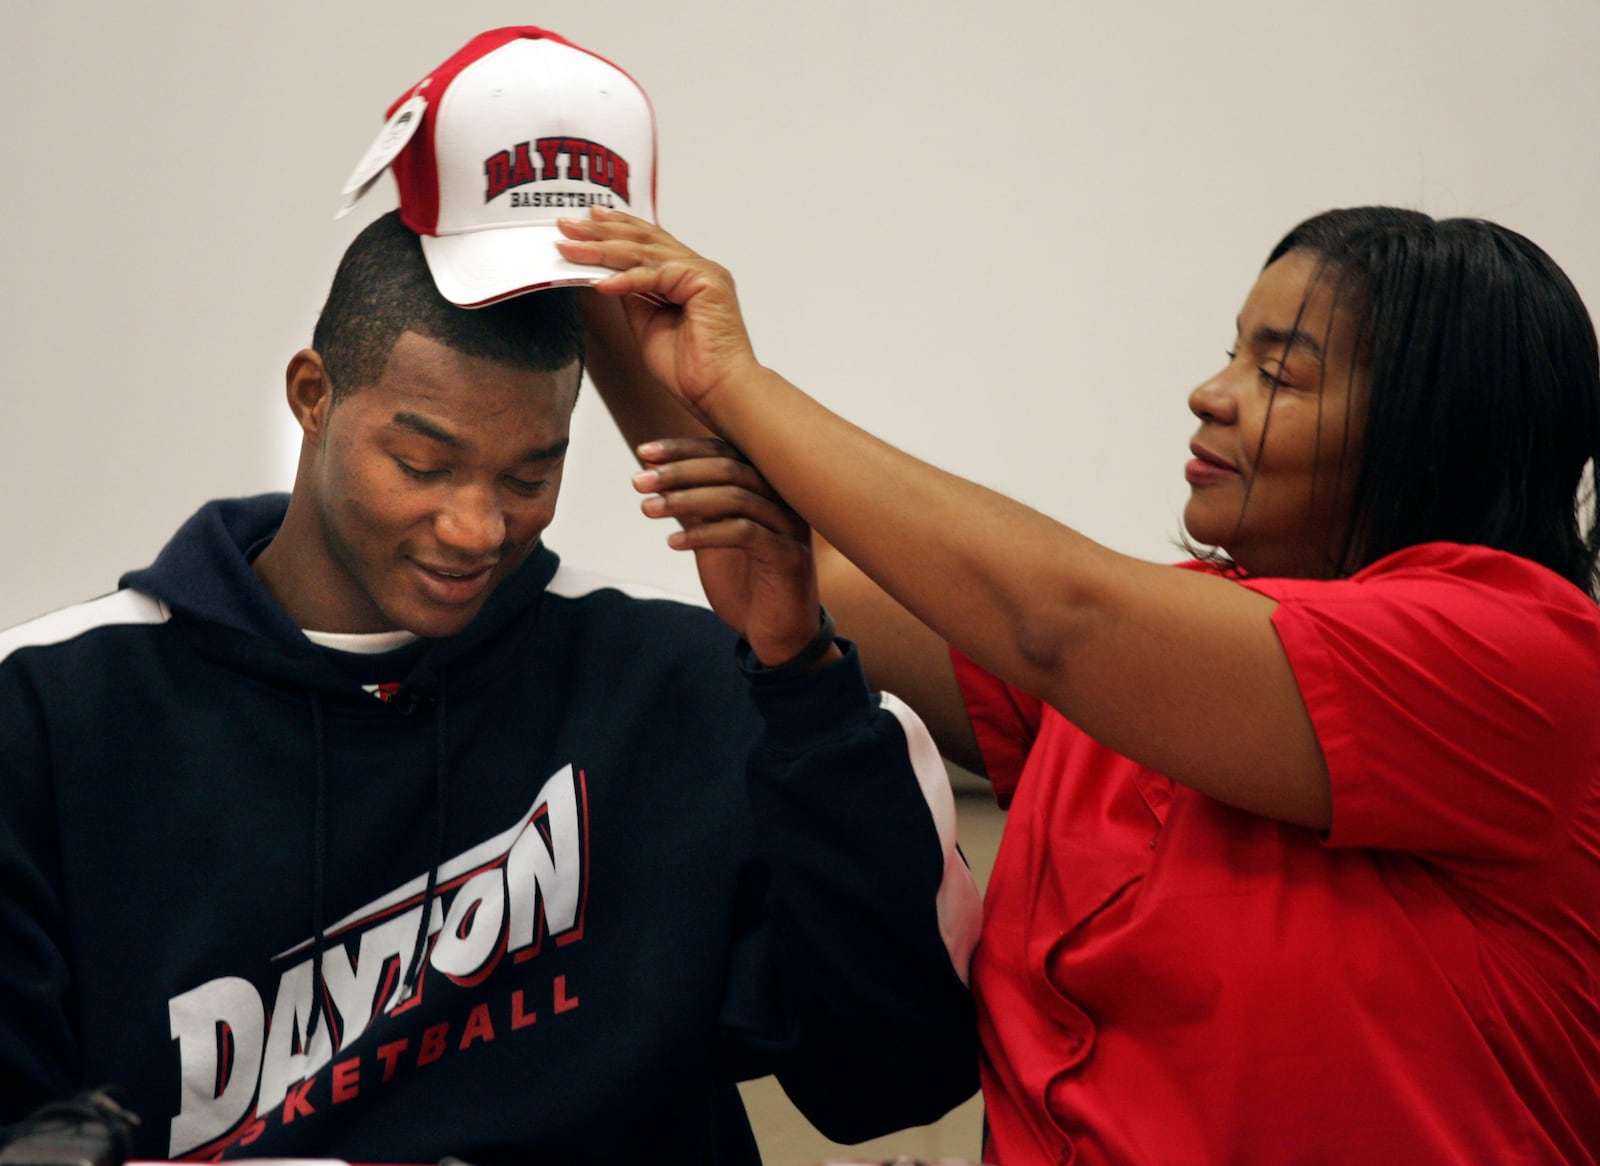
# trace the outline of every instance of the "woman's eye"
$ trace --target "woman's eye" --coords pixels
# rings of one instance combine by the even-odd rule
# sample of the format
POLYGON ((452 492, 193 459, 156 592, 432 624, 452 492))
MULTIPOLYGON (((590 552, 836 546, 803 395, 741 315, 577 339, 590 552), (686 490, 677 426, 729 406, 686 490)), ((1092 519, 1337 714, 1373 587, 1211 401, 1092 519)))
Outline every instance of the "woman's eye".
POLYGON ((1257 371, 1263 385, 1271 390, 1286 387, 1289 383, 1287 379, 1283 374, 1282 366, 1272 367, 1260 366, 1257 371))

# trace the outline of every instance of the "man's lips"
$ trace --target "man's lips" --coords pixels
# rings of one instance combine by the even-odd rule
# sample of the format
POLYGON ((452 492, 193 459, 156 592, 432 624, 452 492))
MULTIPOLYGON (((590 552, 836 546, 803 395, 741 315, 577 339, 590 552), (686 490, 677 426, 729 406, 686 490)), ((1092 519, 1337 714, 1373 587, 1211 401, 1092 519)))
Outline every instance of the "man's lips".
POLYGON ((458 605, 472 602, 481 594, 488 584, 496 564, 492 563, 469 567, 435 565, 412 559, 411 564, 424 592, 434 601, 448 605, 458 605))

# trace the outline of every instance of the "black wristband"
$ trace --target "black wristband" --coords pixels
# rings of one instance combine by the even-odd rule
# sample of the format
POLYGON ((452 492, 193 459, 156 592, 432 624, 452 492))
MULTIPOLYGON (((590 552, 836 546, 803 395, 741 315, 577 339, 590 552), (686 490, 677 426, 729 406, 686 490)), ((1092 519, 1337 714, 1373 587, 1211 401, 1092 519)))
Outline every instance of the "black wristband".
POLYGON ((740 670, 751 682, 764 685, 781 683, 808 674, 834 643, 838 634, 834 620, 824 607, 819 607, 819 631, 795 656, 771 668, 761 664, 746 640, 741 637, 735 646, 735 661, 740 670))

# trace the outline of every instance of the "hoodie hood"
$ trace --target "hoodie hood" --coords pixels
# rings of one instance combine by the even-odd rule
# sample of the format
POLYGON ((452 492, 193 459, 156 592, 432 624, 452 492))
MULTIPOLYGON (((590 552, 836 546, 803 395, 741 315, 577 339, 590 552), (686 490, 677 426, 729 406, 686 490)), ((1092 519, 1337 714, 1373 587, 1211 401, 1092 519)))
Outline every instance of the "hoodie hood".
MULTIPOLYGON (((208 502, 179 529, 150 566, 125 573, 119 585, 158 598, 178 617, 201 650, 252 673, 305 687, 349 693, 356 686, 349 676, 332 663, 330 654, 307 639, 253 571, 251 562, 279 530, 290 496, 278 493, 208 502)), ((472 623, 455 636, 427 641, 418 665, 436 673, 450 668, 454 687, 473 687, 474 674, 489 663, 477 649, 495 642, 538 601, 558 566, 557 556, 540 543, 519 568, 496 588, 472 623)), ((415 656, 415 647, 401 650, 415 656)))
MULTIPOLYGON (((337 661, 337 654, 312 643, 267 590, 250 563, 279 530, 289 502, 287 493, 209 502, 179 529, 150 567, 124 574, 119 585, 159 598, 173 613, 175 622, 202 654, 253 674, 305 690, 314 774, 314 802, 311 809, 314 861, 310 913, 315 981, 321 982, 326 913, 327 819, 330 781, 325 701, 334 695, 355 699, 367 715, 381 715, 378 702, 337 661)), ((386 704, 403 717, 426 716, 433 721, 435 776, 432 852, 413 951, 403 974, 408 988, 416 982, 425 956, 440 864, 444 859, 450 792, 446 681, 451 692, 469 691, 509 665, 534 622, 540 599, 559 562, 542 544, 490 596, 474 620, 458 634, 362 659, 363 666, 405 676, 386 704)), ((315 996, 306 1039, 320 1023, 325 1004, 320 994, 315 996)))

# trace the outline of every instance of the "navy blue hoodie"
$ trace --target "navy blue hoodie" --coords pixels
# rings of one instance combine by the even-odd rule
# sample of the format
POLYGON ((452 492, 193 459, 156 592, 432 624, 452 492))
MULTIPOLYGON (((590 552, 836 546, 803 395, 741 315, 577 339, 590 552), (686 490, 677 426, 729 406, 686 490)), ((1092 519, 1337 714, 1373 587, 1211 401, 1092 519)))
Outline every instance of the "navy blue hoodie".
POLYGON ((644 598, 564 568, 541 546, 460 634, 372 655, 332 650, 309 641, 264 590, 249 562, 282 521, 285 497, 211 502, 117 592, 0 634, 0 1128, 50 1099, 115 1082, 141 1117, 135 1157, 339 1156, 353 1161, 752 1162, 758 1157, 734 1083, 771 1071, 822 1132, 845 1142, 932 1120, 974 1091, 977 1059, 972 1008, 961 978, 976 926, 976 895, 955 850, 943 773, 919 723, 894 698, 869 696, 854 656, 791 684, 754 687, 734 667, 731 634, 704 608, 663 597, 644 598))

